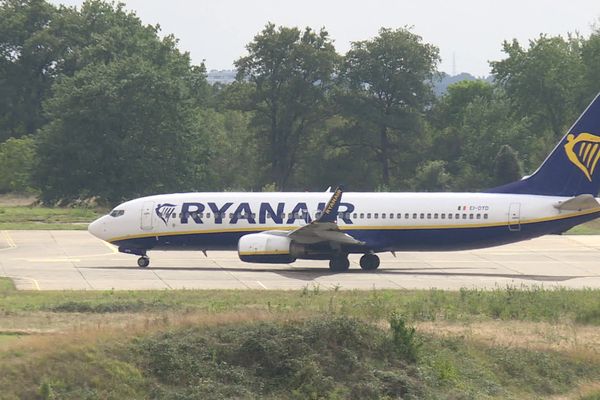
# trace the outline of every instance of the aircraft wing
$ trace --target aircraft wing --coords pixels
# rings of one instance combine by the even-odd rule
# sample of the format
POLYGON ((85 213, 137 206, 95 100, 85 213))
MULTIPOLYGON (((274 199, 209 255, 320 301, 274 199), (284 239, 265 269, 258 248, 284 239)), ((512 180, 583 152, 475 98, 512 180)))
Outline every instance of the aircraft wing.
POLYGON ((340 230, 337 224, 337 215, 343 192, 340 186, 335 191, 323 210, 319 218, 309 224, 294 230, 288 233, 289 237, 296 242, 306 244, 311 244, 323 242, 329 242, 338 244, 355 245, 363 245, 366 243, 356 239, 340 230))
POLYGON ((600 208, 600 204, 596 200, 591 194, 582 194, 565 201, 555 204, 554 207, 562 211, 580 211, 597 208, 600 208))

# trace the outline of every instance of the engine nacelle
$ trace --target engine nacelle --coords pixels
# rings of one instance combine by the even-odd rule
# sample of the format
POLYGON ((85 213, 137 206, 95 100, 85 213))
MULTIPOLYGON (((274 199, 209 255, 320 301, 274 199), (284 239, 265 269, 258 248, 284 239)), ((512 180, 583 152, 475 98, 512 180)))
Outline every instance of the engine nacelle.
POLYGON ((290 253, 292 242, 290 238, 286 236, 281 236, 265 233, 243 235, 238 242, 238 254, 240 259, 245 262, 258 263, 291 263, 297 259, 290 253))

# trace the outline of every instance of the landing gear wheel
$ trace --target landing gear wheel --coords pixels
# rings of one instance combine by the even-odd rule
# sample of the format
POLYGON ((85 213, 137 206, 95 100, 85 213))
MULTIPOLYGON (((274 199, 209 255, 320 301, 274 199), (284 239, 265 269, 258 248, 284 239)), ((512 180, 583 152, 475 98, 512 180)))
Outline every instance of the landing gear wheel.
POLYGON ((366 254, 361 257, 360 261, 360 265, 363 270, 367 270, 370 271, 375 270, 379 267, 380 263, 380 260, 378 256, 374 254, 366 254))
POLYGON ((150 261, 148 257, 146 256, 141 256, 137 261, 139 267, 144 268, 148 267, 150 263, 150 261))
POLYGON ((339 256, 341 257, 336 257, 331 259, 329 263, 330 270, 333 272, 344 272, 348 270, 350 264, 348 258, 343 256, 339 256))

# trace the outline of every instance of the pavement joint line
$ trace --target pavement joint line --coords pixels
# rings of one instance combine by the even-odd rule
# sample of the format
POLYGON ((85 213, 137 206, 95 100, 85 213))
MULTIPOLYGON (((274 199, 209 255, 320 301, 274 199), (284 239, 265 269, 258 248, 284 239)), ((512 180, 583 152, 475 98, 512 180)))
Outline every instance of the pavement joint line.
MULTIPOLYGON (((59 244, 57 239, 52 231, 49 231, 50 235, 56 245, 61 251, 66 259, 66 263, 67 262, 73 266, 73 267, 81 277, 87 286, 92 290, 94 289, 93 285, 89 282, 80 269, 75 263, 76 262, 68 257, 70 257, 64 248, 59 244)), ((79 261, 78 259, 77 262, 79 261)))
POLYGON ((160 277, 156 271, 157 270, 152 270, 153 274, 169 289, 172 290, 173 288, 161 277, 160 277))
POLYGON ((215 265, 232 277, 247 288, 247 289, 251 289, 246 283, 234 275, 231 271, 227 269, 227 270, 213 259, 210 259, 215 265))

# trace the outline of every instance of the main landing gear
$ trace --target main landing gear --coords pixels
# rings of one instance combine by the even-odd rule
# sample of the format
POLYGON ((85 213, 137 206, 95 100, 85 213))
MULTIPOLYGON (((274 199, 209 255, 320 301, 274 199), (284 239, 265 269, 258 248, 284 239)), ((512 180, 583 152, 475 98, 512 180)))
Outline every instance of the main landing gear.
MULTIPOLYGON (((375 254, 371 253, 367 253, 361 257, 360 261, 360 265, 363 270, 368 271, 372 271, 377 269, 380 265, 380 261, 379 257, 375 254)), ((331 259, 329 263, 330 270, 333 272, 346 272, 349 268, 350 263, 346 255, 340 255, 331 259)))
POLYGON ((331 271, 334 272, 344 272, 348 270, 350 264, 348 259, 346 255, 342 255, 334 257, 330 260, 329 265, 331 271))
POLYGON ((361 268, 366 271, 370 271, 375 270, 379 267, 380 263, 380 259, 377 255, 372 253, 369 253, 362 256, 359 263, 360 263, 361 268))
POLYGON ((141 256, 137 261, 139 267, 144 268, 148 267, 150 263, 150 261, 149 257, 144 255, 145 256, 141 256))

